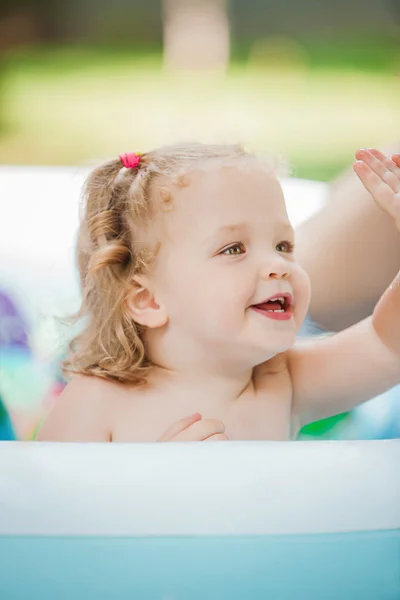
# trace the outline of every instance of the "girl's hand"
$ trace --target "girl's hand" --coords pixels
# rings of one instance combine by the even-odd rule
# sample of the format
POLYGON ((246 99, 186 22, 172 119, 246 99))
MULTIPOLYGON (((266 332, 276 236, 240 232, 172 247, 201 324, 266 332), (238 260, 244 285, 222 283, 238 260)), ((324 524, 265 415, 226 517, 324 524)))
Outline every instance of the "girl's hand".
POLYGON ((377 149, 360 149, 355 154, 357 161, 354 163, 353 168, 365 187, 371 194, 378 205, 392 217, 398 229, 400 230, 400 154, 396 154, 389 158, 377 149))
POLYGON ((225 427, 221 421, 214 419, 203 419, 199 413, 195 413, 194 415, 180 420, 174 423, 162 436, 158 441, 162 442, 175 441, 173 442, 188 441, 225 441, 229 439, 224 435, 225 427))

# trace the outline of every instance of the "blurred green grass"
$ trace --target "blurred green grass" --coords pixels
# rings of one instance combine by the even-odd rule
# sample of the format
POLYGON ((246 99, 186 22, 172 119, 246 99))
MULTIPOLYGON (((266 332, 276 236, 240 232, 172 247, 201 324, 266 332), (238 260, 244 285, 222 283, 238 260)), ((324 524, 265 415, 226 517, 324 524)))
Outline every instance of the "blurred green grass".
POLYGON ((341 44, 315 39, 300 43, 302 61, 253 60, 248 50, 234 51, 230 67, 225 74, 201 72, 168 72, 163 68, 160 48, 135 49, 120 47, 104 47, 64 46, 31 48, 10 54, 3 64, 1 103, 3 127, 0 133, 0 162, 7 164, 78 164, 130 150, 145 151, 156 145, 184 139, 196 139, 202 141, 241 141, 254 150, 284 154, 293 165, 295 176, 324 180, 331 178, 352 160, 353 153, 360 146, 380 146, 398 137, 400 124, 399 81, 395 71, 400 55, 398 39, 372 40, 368 37, 364 40, 343 40, 341 44))

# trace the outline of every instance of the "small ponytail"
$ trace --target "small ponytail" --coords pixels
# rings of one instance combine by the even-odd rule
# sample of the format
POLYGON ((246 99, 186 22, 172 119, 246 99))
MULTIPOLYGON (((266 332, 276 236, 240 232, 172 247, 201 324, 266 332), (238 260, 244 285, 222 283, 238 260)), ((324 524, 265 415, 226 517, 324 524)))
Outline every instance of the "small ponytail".
POLYGON ((124 310, 124 301, 131 287, 136 264, 140 261, 132 254, 132 232, 129 227, 128 203, 127 198, 138 171, 130 168, 122 173, 123 164, 120 157, 95 168, 86 180, 83 190, 83 208, 77 246, 77 258, 80 276, 82 295, 82 303, 79 311, 74 317, 74 323, 85 317, 87 321, 86 327, 82 333, 73 339, 70 345, 70 354, 62 366, 65 373, 77 372, 88 375, 96 375, 110 380, 127 381, 138 384, 144 381, 143 372, 147 368, 143 343, 139 335, 139 328, 128 316, 124 310))

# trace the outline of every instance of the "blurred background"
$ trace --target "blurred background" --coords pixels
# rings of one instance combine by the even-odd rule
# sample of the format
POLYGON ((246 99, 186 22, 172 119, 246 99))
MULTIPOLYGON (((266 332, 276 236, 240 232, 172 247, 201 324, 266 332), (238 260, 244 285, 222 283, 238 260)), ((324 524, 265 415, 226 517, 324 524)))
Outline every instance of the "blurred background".
POLYGON ((351 161, 355 148, 365 145, 381 146, 394 137, 399 128, 400 68, 400 0, 222 0, 35 0, 1 0, 0 11, 1 84, 0 89, 0 163, 74 165, 93 157, 108 156, 127 149, 144 150, 174 138, 242 140, 254 148, 281 152, 291 160, 299 177, 326 180, 351 161))
MULTIPOLYGON (((1 0, 0 7, 0 161, 0 218, 12 214, 19 226, 11 234, 18 244, 10 248, 3 228, 0 262, 0 396, 0 437, 32 438, 42 416, 65 385, 58 370, 59 355, 50 351, 56 325, 44 316, 54 312, 64 315, 77 299, 78 291, 73 279, 70 255, 57 254, 56 246, 72 244, 71 221, 64 220, 68 193, 79 193, 64 167, 82 165, 129 150, 144 151, 161 144, 181 140, 242 142, 255 151, 281 153, 292 163, 295 177, 326 182, 350 164, 357 147, 382 146, 398 138, 400 119, 400 0, 201 0, 35 0, 1 0), (59 211, 62 222, 50 231, 59 211), (22 201, 31 202, 28 213, 22 201), (44 251, 37 252, 41 240, 44 251)), ((311 437, 335 437, 337 424, 352 421, 342 416, 307 431, 311 437)), ((350 427, 347 436, 364 437, 350 427)))

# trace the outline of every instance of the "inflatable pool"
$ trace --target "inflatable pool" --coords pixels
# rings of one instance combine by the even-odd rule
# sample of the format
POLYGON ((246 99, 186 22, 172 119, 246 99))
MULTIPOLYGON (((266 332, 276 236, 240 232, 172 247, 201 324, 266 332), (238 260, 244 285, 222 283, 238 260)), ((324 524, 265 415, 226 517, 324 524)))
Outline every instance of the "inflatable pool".
MULTIPOLYGON (((395 441, 266 443, 229 442, 222 444, 71 445, 0 442, 0 600, 260 600, 400 600, 400 441, 395 441)), ((72 168, 4 167, 0 167, 0 198, 5 204, 0 221, 0 252, 8 257, 0 263, 0 299, 9 327, 0 341, 0 392, 20 438, 31 439, 40 417, 56 399, 62 387, 57 368, 60 355, 54 352, 61 332, 53 316, 63 317, 77 308, 79 293, 73 250, 78 217, 79 193, 86 171, 72 168), (18 323, 26 326, 29 345, 22 343, 7 297, 13 298, 20 310, 18 323)), ((347 415, 314 424, 304 430, 302 439, 395 437, 399 433, 398 389, 367 404, 347 415)), ((297 225, 322 207, 328 190, 324 183, 290 179, 283 182, 292 224, 297 225)), ((0 438, 12 437, 8 413, 0 412, 0 438)))
POLYGON ((0 597, 4 600, 101 600, 262 600, 400 600, 400 440, 349 442, 228 442, 221 444, 66 444, 1 442, 0 448, 0 597))

